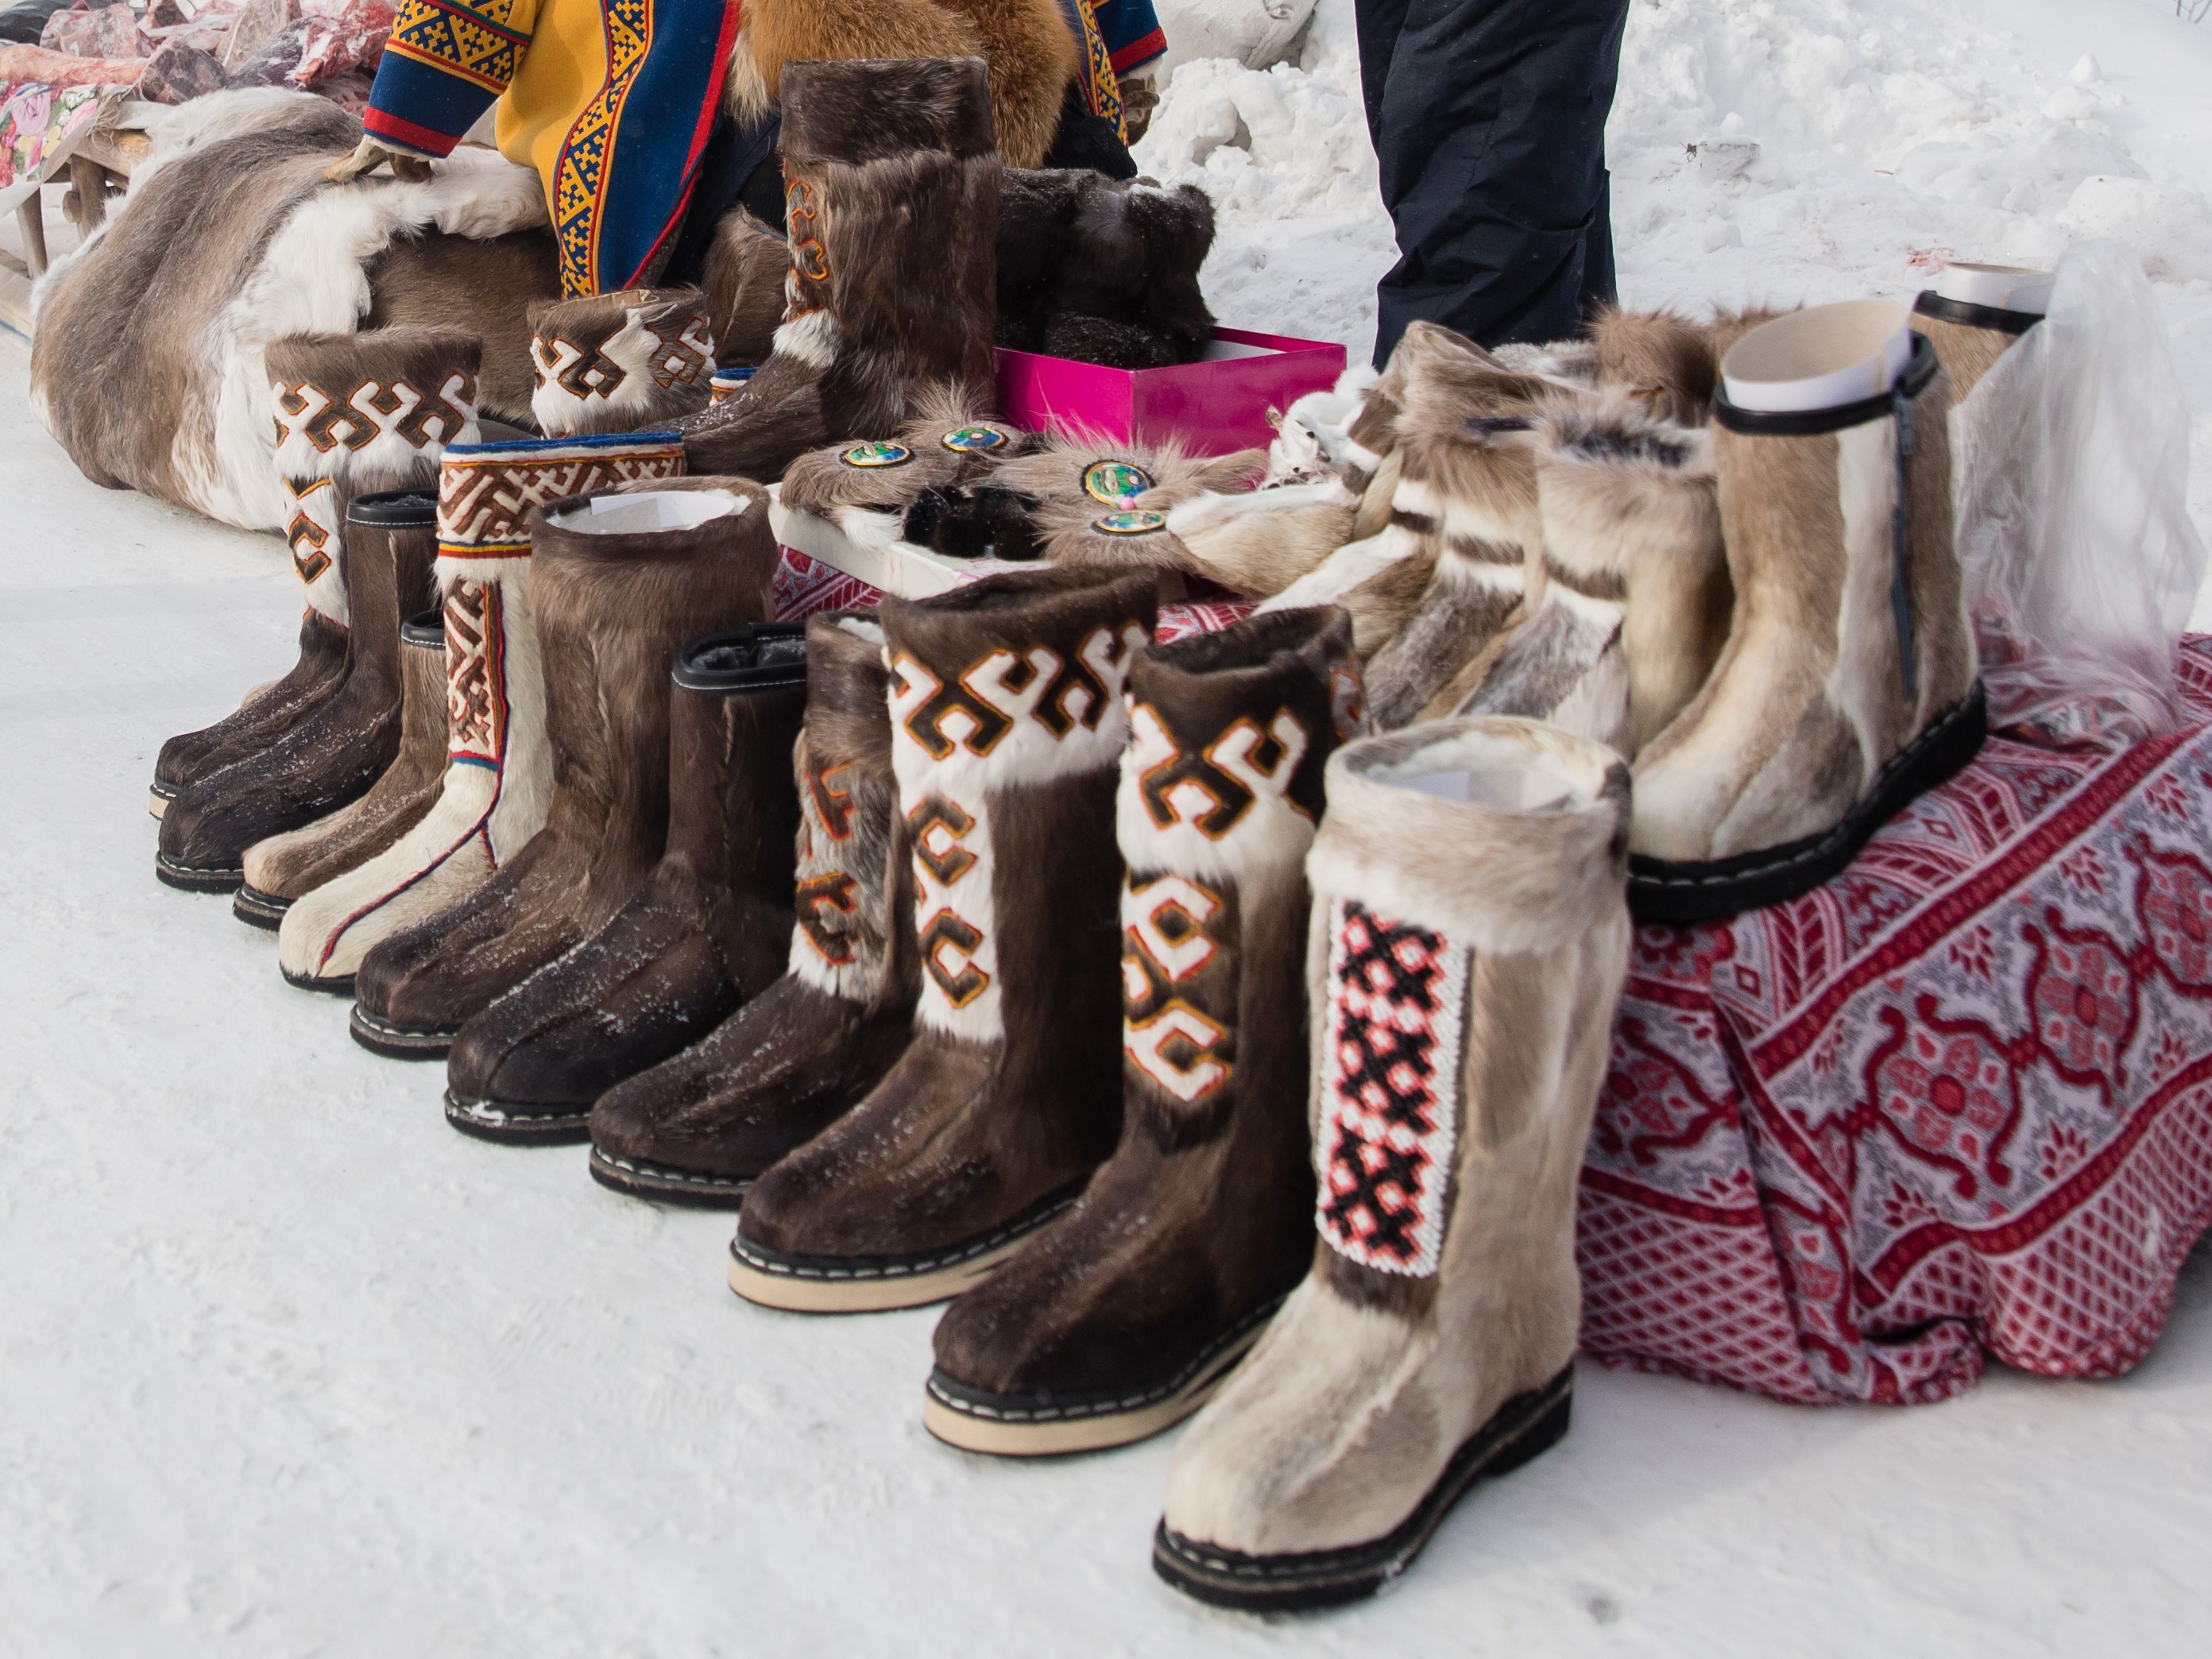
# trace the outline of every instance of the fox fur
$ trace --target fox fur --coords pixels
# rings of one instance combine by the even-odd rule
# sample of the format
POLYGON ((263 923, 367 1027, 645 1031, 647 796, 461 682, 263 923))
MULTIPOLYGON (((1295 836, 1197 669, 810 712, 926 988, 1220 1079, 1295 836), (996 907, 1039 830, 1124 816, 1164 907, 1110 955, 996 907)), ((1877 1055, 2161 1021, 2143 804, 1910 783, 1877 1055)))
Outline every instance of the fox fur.
POLYGON ((1008 166, 1033 168, 1042 164, 1056 132, 1064 97, 1079 66, 1075 40, 1053 0, 747 0, 726 80, 726 105, 739 119, 756 120, 771 112, 780 97, 782 70, 794 61, 982 57, 988 65, 989 92, 1000 152, 1008 166))

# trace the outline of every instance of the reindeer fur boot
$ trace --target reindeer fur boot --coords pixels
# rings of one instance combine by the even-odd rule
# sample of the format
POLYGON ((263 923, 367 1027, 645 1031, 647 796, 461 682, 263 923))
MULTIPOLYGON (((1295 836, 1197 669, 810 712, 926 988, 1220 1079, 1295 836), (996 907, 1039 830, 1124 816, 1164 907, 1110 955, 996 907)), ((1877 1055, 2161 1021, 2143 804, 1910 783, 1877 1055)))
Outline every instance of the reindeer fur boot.
POLYGON ((591 1109, 592 1173, 603 1185, 635 1195, 702 1207, 736 1209, 745 1189, 763 1171, 827 1127, 876 1085, 909 1042, 919 969, 913 945, 913 884, 897 816, 883 634, 872 611, 819 614, 807 620, 805 720, 790 760, 799 808, 795 920, 784 975, 692 1048, 608 1091, 591 1109))
POLYGON ((1931 341, 1950 380, 1954 404, 1961 404, 2014 341, 2043 319, 2053 283, 2051 273, 2020 267, 1953 264, 1940 273, 1936 287, 1917 296, 1911 325, 1931 341))
POLYGON ((375 942, 450 907, 517 854, 544 823, 552 778, 544 732, 545 696, 532 591, 529 513, 539 503, 629 479, 665 477, 682 469, 682 449, 671 434, 475 445, 448 449, 441 466, 437 539, 438 580, 442 590, 449 755, 435 803, 408 832, 380 854, 299 898, 286 910, 278 934, 279 966, 289 981, 304 988, 350 994, 360 959, 375 942))
POLYGON ((767 525, 767 495, 745 479, 688 477, 557 501, 536 510, 530 520, 551 788, 543 827, 510 861, 448 909, 383 939, 365 955, 356 973, 352 1032, 364 1046, 399 1057, 443 1057, 461 1024, 605 925, 665 852, 669 807, 669 677, 683 642, 710 629, 765 620, 771 610, 776 544, 767 525))
POLYGON ((682 422, 693 468, 773 480, 805 451, 833 441, 858 441, 893 430, 913 415, 924 388, 947 384, 973 408, 994 401, 996 221, 1000 173, 984 63, 977 58, 792 63, 781 73, 783 154, 791 269, 787 309, 772 355, 739 394, 682 422))
POLYGON ((474 441, 480 345, 474 337, 445 329, 395 328, 349 335, 300 335, 273 343, 266 352, 278 439, 277 467, 293 506, 286 532, 306 598, 297 663, 283 677, 249 695, 240 708, 214 726, 168 739, 157 759, 150 808, 159 818, 185 786, 268 747, 337 690, 349 669, 347 582, 342 552, 347 501, 357 495, 433 484, 441 446, 474 441))
POLYGON ((1722 540, 1709 434, 1654 420, 1630 398, 1616 395, 1600 409, 1547 416, 1534 428, 1544 579, 1540 599, 1501 644, 1446 688, 1423 713, 1429 719, 1452 712, 1528 716, 1606 744, 1632 760, 1699 691, 1726 640, 1732 600, 1722 540))
POLYGON ((1122 684, 1155 619, 1154 580, 1149 573, 1044 569, 984 579, 927 601, 884 600, 881 610, 890 665, 893 757, 916 890, 916 939, 923 975, 912 1042, 891 1072, 852 1113, 763 1175, 747 1195, 732 1249, 731 1284, 750 1300, 804 1311, 856 1311, 930 1304, 966 1289, 1071 1203, 1121 1133, 1115 937, 1121 868, 1113 828, 1115 768, 1128 731, 1122 684))
MULTIPOLYGON (((240 884, 242 852, 252 842, 311 821, 362 793, 391 757, 378 714, 387 701, 397 720, 396 632, 401 613, 384 614, 386 603, 416 609, 428 598, 410 561, 393 600, 389 573, 374 575, 375 591, 349 600, 349 588, 361 584, 346 550, 348 503, 362 495, 429 487, 445 443, 473 440, 479 343, 473 334, 411 327, 356 334, 295 335, 266 349, 278 439, 277 467, 294 506, 286 532, 311 613, 303 623, 301 657, 295 670, 216 726, 165 745, 155 788, 164 826, 155 872, 166 883, 194 890, 231 890, 240 884), (343 691, 357 672, 362 683, 343 691), (325 647, 343 646, 334 660, 325 647)), ((380 542, 383 530, 362 530, 361 535, 380 542)))
POLYGON ((458 1129, 487 1140, 534 1145, 584 1141, 592 1102, 608 1088, 689 1047, 781 973, 792 919, 793 842, 799 815, 787 765, 805 702, 805 629, 801 623, 769 623, 702 636, 678 655, 670 692, 667 849, 641 886, 597 933, 465 1021, 448 1057, 447 1119, 458 1129))
POLYGON ((1438 722, 1347 745, 1328 764, 1328 812, 1307 861, 1313 908, 1308 954, 1318 1243, 1308 1276, 1176 1448, 1153 1553, 1155 1570, 1175 1587, 1216 1605, 1278 1611, 1364 1597, 1405 1569, 1472 1482, 1524 1463, 1566 1431, 1580 1310, 1574 1226, 1577 1178, 1600 1087, 1632 930, 1623 896, 1630 793, 1626 765, 1607 748, 1529 720, 1485 718, 1438 722))
POLYGON ((698 291, 642 289, 551 302, 533 308, 532 353, 536 379, 531 409, 540 430, 547 437, 641 431, 705 409, 716 363, 704 298, 698 291))
POLYGON ((257 843, 244 854, 245 882, 233 899, 233 914, 250 925, 276 931, 291 903, 308 892, 343 876, 397 842, 426 815, 437 798, 449 754, 442 613, 430 609, 404 623, 399 634, 400 737, 397 757, 362 798, 311 824, 257 843))
POLYGON ((1881 301, 1800 312, 1744 337, 1725 362, 1729 386, 1716 405, 1715 462, 1734 609, 1726 645, 1700 694, 1638 755, 1631 897, 1642 917, 1696 921, 1779 902, 1837 874, 1875 830, 1916 794, 1950 776, 1978 752, 1986 724, 1953 533, 1947 383, 1933 344, 1905 330, 1903 309, 1881 301), (1766 388, 1850 372, 1892 349, 1905 361, 1891 389, 1831 407, 1770 412, 1745 407, 1735 394, 1786 403, 1766 388))
POLYGON ((1322 812, 1322 775, 1358 678, 1346 617, 1334 609, 1275 613, 1139 653, 1127 682, 1133 739, 1121 757, 1117 829, 1128 872, 1121 902, 1124 1104, 1121 1143, 1074 1206, 1004 1267, 955 1302, 939 1324, 923 1422, 937 1437, 971 1450, 1021 1455, 1100 1449, 1155 1434, 1197 1408, 1243 1355, 1313 1259, 1303 964, 1307 914, 1304 860, 1322 812))

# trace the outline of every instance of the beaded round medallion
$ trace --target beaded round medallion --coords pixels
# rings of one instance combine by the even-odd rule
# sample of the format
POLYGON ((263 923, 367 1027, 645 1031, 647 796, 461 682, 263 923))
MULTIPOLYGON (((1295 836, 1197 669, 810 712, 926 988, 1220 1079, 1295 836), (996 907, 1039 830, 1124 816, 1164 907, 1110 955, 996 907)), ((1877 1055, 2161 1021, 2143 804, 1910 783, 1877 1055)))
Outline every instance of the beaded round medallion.
POLYGON ((1163 529, 1167 522, 1165 514, 1153 511, 1120 511, 1103 516, 1093 521, 1092 529, 1107 535, 1128 536, 1148 534, 1163 529))
POLYGON ((1121 507, 1137 495, 1154 487, 1154 480, 1146 471, 1132 464, 1118 461, 1098 461, 1086 469, 1083 476, 1083 488, 1093 500, 1108 506, 1121 507))
POLYGON ((892 466, 904 464, 912 459, 912 451, 899 444, 885 441, 859 443, 845 450, 841 458, 843 465, 860 468, 872 468, 892 466))
POLYGON ((1006 446, 1009 441, 1006 433, 990 426, 980 424, 960 428, 946 434, 939 440, 944 448, 959 453, 988 453, 1006 446))

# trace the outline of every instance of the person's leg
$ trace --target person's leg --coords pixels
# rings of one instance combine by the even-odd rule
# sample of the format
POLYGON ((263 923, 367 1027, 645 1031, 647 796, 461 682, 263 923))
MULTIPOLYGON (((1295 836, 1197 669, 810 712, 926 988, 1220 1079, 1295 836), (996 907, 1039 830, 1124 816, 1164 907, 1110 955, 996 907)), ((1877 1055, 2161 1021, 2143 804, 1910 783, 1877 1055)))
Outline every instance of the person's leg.
MULTIPOLYGON (((1371 139, 1382 158, 1382 100, 1398 39, 1406 21, 1410 0, 1355 0, 1356 38, 1360 64, 1364 104, 1371 139)), ((1383 197, 1388 203, 1391 194, 1386 184, 1383 197)), ((1389 159, 1382 157, 1383 167, 1389 168, 1389 159)))
POLYGON ((1389 44, 1378 87, 1370 49, 1369 7, 1362 3, 1361 51, 1383 199, 1395 226, 1401 258, 1378 286, 1377 363, 1385 361, 1407 323, 1419 317, 1451 327, 1485 344, 1562 337, 1576 330, 1586 304, 1603 301, 1613 286, 1602 134, 1614 87, 1627 0, 1395 0, 1403 20, 1389 44))

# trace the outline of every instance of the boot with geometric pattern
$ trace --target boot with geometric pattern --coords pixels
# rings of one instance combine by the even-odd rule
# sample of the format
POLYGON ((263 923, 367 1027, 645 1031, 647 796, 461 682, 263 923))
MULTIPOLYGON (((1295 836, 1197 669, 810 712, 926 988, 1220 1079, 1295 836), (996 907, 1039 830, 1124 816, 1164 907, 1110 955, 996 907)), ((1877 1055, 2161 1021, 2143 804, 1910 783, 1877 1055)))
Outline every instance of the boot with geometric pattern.
POLYGON ((1154 1435, 1198 1408, 1256 1338, 1313 1259, 1304 965, 1307 913, 1304 859, 1322 811, 1322 771, 1339 739, 1339 720, 1357 718, 1358 670, 1346 613, 1329 607, 1273 613, 1138 653, 1128 682, 1133 738, 1121 758, 1117 820, 1127 878, 1122 896, 1123 1118, 1121 1143, 1074 1206, 996 1273, 954 1302, 939 1323, 922 1420, 937 1437, 970 1450, 1025 1456, 1097 1449, 1154 1435))
POLYGON ((1404 1571, 1471 1484, 1525 1462, 1566 1432, 1581 1299, 1574 1241, 1577 1176, 1606 1063, 1632 929, 1625 900, 1629 771, 1612 750, 1528 720, 1486 717, 1429 723, 1346 745, 1327 768, 1328 813, 1306 862, 1313 902, 1306 970, 1313 1026, 1311 1085, 1318 1242, 1310 1271, 1244 1363, 1194 1420, 1175 1453, 1152 1558, 1160 1577, 1202 1601, 1251 1610, 1291 1610, 1359 1599, 1404 1571))
POLYGON ((531 409, 541 433, 548 437, 638 431, 663 426, 708 406, 715 349, 702 295, 692 289, 665 290, 641 289, 551 302, 533 309, 532 352, 536 380, 531 409))

